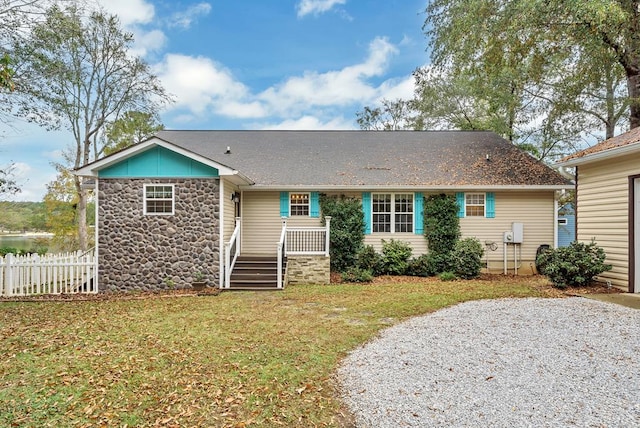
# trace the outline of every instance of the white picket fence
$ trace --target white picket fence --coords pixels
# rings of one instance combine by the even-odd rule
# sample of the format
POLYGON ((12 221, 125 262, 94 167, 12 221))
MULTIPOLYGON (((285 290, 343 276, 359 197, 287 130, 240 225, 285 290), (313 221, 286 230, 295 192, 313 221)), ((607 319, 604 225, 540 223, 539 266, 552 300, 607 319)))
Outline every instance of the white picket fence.
POLYGON ((39 255, 35 254, 19 255, 8 254, 0 259, 0 296, 24 296, 44 294, 91 293, 97 293, 97 262, 94 250, 87 252, 80 251, 68 253, 39 255))

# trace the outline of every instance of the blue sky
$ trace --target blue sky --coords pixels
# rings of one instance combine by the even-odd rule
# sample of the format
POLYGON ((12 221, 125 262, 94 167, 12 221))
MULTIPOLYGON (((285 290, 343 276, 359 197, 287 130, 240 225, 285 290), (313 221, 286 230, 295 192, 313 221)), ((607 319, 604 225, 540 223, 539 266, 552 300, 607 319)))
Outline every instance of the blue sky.
MULTIPOLYGON (((110 12, 118 15, 124 27, 135 34, 134 50, 150 64, 176 102, 160 114, 167 129, 357 129, 355 113, 367 105, 376 105, 381 99, 409 98, 413 91, 412 70, 428 63, 427 42, 421 29, 427 0, 223 0, 195 1, 145 0, 97 0, 110 12)), ((62 162, 62 153, 72 140, 66 131, 49 132, 21 121, 15 121, 10 128, 0 127, 0 166, 13 161, 16 165, 16 176, 24 190, 13 199, 39 201, 46 192, 46 184, 56 177, 50 162, 62 162)))

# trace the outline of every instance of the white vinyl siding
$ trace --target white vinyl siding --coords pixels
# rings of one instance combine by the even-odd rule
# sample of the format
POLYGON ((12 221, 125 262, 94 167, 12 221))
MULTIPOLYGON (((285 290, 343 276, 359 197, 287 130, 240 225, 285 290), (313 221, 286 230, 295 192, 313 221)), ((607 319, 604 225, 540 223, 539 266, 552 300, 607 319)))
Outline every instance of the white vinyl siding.
MULTIPOLYGON (((282 220, 280 216, 280 192, 245 191, 242 194, 242 252, 246 254, 275 254, 282 227, 282 220)), ((287 224, 292 227, 314 227, 320 225, 320 219, 307 216, 294 216, 287 219, 287 224)))
POLYGON ((224 194, 222 195, 222 199, 223 221, 224 221, 223 230, 224 235, 222 241, 224 243, 228 242, 232 235, 235 227, 235 203, 231 199, 231 194, 235 192, 238 193, 239 191, 237 186, 225 180, 224 183, 224 194))
MULTIPOLYGON (((519 273, 531 273, 534 268, 535 254, 539 245, 544 244, 553 245, 554 229, 554 191, 519 191, 515 192, 495 192, 495 218, 471 217, 460 219, 461 230, 463 237, 477 237, 484 246, 485 241, 496 242, 498 250, 488 252, 491 271, 503 272, 503 232, 511 229, 511 222, 521 222, 524 226, 524 242, 519 248, 520 265, 518 269, 519 273)), ((274 254, 281 229, 280 206, 280 192, 253 192, 243 191, 243 253, 274 254)), ((409 243, 413 250, 414 257, 428 252, 427 242, 424 236, 411 233, 379 233, 365 235, 365 245, 372 245, 378 252, 382 247, 382 240, 396 239, 409 243)), ((291 226, 320 226, 320 219, 301 216, 287 218, 287 224, 291 226)), ((330 193, 326 194, 344 195, 361 199, 361 192, 342 192, 330 193)), ((513 270, 513 245, 508 254, 509 263, 508 268, 513 270)), ((428 196, 429 192, 424 192, 424 197, 428 196)))
MULTIPOLYGON (((466 217, 460 219, 461 232, 464 237, 477 237, 484 246, 485 242, 495 242, 497 246, 497 251, 487 251, 483 257, 483 263, 488 256, 491 271, 502 272, 504 265, 503 232, 511 230, 513 222, 523 223, 524 235, 523 243, 518 248, 518 258, 520 262, 518 268, 518 273, 532 273, 535 268, 535 255, 538 247, 542 244, 553 246, 554 240, 554 191, 515 191, 513 192, 495 192, 495 218, 488 219, 483 217, 466 217)), ((508 248, 508 268, 513 274, 513 252, 514 248, 511 244, 508 248)))
POLYGON ((600 279, 609 280, 615 285, 628 287, 629 252, 628 222, 629 208, 629 176, 640 174, 640 154, 632 154, 619 158, 578 166, 577 197, 577 218, 578 226, 577 240, 588 243, 593 239, 604 249, 607 256, 606 262, 612 264, 613 270, 601 274, 600 279))

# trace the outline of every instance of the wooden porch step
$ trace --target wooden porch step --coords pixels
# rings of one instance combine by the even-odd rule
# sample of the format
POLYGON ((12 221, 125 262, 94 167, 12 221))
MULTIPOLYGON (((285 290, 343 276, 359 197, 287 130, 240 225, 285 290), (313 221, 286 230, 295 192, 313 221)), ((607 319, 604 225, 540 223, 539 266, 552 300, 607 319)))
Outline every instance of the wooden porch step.
MULTIPOLYGON (((230 284, 230 290, 277 290, 277 257, 273 256, 259 255, 242 255, 238 257, 231 273, 230 284)), ((286 260, 283 260, 283 273, 286 268, 286 260)))

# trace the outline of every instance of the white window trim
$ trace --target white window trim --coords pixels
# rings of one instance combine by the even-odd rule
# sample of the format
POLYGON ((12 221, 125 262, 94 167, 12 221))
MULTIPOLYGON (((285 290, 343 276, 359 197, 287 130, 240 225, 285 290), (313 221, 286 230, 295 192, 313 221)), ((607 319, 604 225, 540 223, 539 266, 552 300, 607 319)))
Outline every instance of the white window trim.
MULTIPOLYGON (((168 183, 145 183, 143 189, 143 215, 148 216, 170 216, 175 215, 175 185, 168 183), (171 206, 171 213, 149 213, 147 210, 147 187, 158 186, 171 187, 172 191, 171 206)), ((164 200, 169 200, 167 199, 161 199, 164 200)))
MULTIPOLYGON (((415 211, 415 194, 411 192, 371 192, 371 234, 378 234, 386 233, 397 234, 414 234, 416 226, 415 223, 416 218, 415 211), (391 203, 390 222, 390 232, 374 232, 374 223, 373 219, 375 214, 382 214, 380 213, 374 212, 374 200, 376 195, 391 195, 391 203), (396 195, 411 195, 411 204, 412 210, 410 214, 412 215, 411 232, 396 232, 395 229, 396 224, 395 217, 396 213, 395 208, 395 199, 396 195)), ((402 212, 399 214, 409 214, 408 212, 402 212)))
POLYGON ((558 218, 558 225, 564 226, 568 225, 568 219, 566 218, 558 218))
POLYGON ((465 199, 465 203, 464 212, 466 218, 486 218, 487 212, 487 197, 486 192, 465 192, 464 195, 465 199), (482 206, 483 208, 483 216, 477 215, 467 215, 467 206, 477 207, 482 206), (469 204, 467 200, 467 196, 474 196, 477 195, 483 195, 483 205, 475 204, 469 204))
MULTIPOLYGON (((309 192, 289 192, 289 217, 310 217, 311 215, 311 193, 309 192), (306 195, 308 196, 307 200, 308 202, 307 207, 308 205, 308 213, 306 216, 304 215, 293 214, 292 207, 292 197, 294 194, 297 195, 306 195)), ((297 206, 301 206, 303 205, 299 205, 297 206)))

